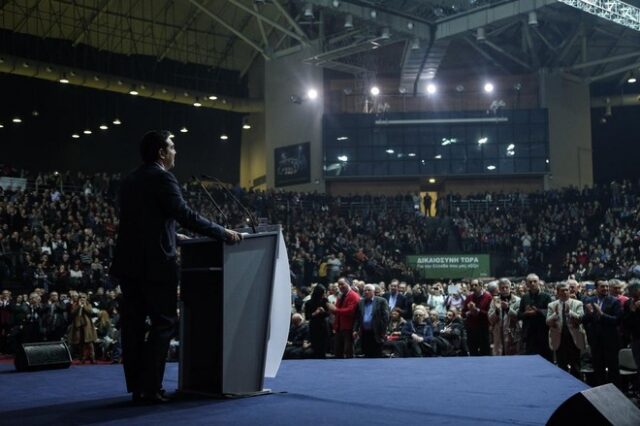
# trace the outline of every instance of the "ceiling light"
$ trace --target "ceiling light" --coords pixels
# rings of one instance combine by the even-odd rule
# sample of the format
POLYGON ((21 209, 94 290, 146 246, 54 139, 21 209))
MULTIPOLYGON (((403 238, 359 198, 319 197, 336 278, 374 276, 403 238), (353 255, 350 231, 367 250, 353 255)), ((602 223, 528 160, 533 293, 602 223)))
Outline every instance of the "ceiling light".
POLYGON ((69 79, 67 78, 66 74, 62 74, 62 75, 59 80, 59 82, 63 84, 67 84, 69 83, 69 79))
POLYGON ((210 100, 216 100, 219 98, 215 95, 211 95, 207 98, 210 100))
POLYGON ((489 165, 488 167, 487 165, 487 170, 495 170, 496 168, 496 166, 494 165, 489 165))
POLYGON ((413 30, 414 26, 413 22, 409 21, 407 24, 407 29, 409 30, 413 30))
POLYGON ((488 82, 484 84, 484 91, 487 93, 492 93, 494 90, 494 85, 492 83, 488 82))
POLYGON ((187 133, 188 131, 188 130, 184 125, 180 130, 181 133, 187 133))
POLYGON ((427 181, 432 184, 435 183, 436 183, 436 179, 435 178, 431 178, 427 181))
POLYGON ((304 17, 309 19, 313 19, 314 17, 313 12, 313 8, 311 3, 307 3, 304 10, 304 17))
POLYGON ((12 120, 13 123, 22 123, 22 119, 19 117, 14 117, 12 120))
POLYGON ((137 90, 135 85, 133 85, 130 90, 129 93, 131 95, 135 96, 139 94, 139 92, 137 90))
POLYGON ((386 153, 390 154, 394 154, 395 151, 392 149, 388 149, 387 148, 386 153))
POLYGON ((109 127, 105 124, 102 124, 98 127, 102 130, 107 130, 108 128, 109 127))
POLYGON ((352 29, 354 26, 353 21, 353 17, 351 14, 347 14, 345 18, 344 28, 347 29, 352 29))
POLYGON ((380 90, 377 86, 373 86, 370 90, 371 95, 374 96, 378 96, 380 94, 380 90))
POLYGON ((342 156, 338 156, 337 158, 339 161, 346 162, 348 161, 348 156, 344 155, 340 155, 342 156))
POLYGON ((441 156, 443 155, 439 154, 433 157, 436 159, 440 159, 443 157, 441 156))
POLYGON ((86 129, 82 132, 86 135, 88 135, 92 134, 92 131, 90 129, 86 129))
POLYGON ((412 152, 413 153, 408 153, 408 156, 411 157, 415 157, 416 155, 416 154, 412 152))
POLYGON ((507 151, 509 151, 514 150, 515 146, 514 144, 509 144, 507 147, 507 151))
POLYGON ((78 133, 74 133, 70 136, 75 139, 81 138, 80 137, 80 135, 78 133))
POLYGON ((384 27, 382 30, 381 34, 380 39, 384 40, 388 40, 390 37, 390 31, 388 27, 384 27))
POLYGON ((631 77, 626 81, 631 84, 636 83, 637 79, 635 77, 631 77))
POLYGON ((427 93, 430 94, 435 94, 437 90, 437 88, 435 84, 434 83, 430 83, 428 84, 427 85, 427 93))
POLYGON ((112 123, 115 125, 121 125, 122 123, 120 119, 119 118, 115 118, 112 123))
POLYGON ((307 91, 307 95, 308 99, 313 100, 317 99, 318 95, 318 94, 317 90, 312 88, 307 91))
POLYGON ((4 126, 1 122, 0 125, 0 129, 4 128, 4 126))
POLYGON ((228 140, 228 136, 226 134, 222 134, 220 137, 221 140, 228 140))
POLYGON ((202 103, 200 102, 198 97, 197 96, 193 104, 194 107, 201 107, 202 105, 202 103))
POLYGON ((373 8, 370 12, 370 16, 372 19, 376 19, 377 17, 377 11, 374 9, 373 8))
POLYGON ((477 140, 478 144, 486 144, 488 140, 488 138, 487 137, 483 137, 477 140))
POLYGON ((340 4, 339 0, 333 0, 332 3, 333 7, 337 8, 341 5, 340 4))
POLYGON ((251 129, 251 124, 250 126, 249 122, 244 122, 242 126, 242 129, 247 130, 251 129))
POLYGON ((533 26, 537 26, 538 24, 537 15, 535 11, 531 11, 528 15, 528 25, 533 26))

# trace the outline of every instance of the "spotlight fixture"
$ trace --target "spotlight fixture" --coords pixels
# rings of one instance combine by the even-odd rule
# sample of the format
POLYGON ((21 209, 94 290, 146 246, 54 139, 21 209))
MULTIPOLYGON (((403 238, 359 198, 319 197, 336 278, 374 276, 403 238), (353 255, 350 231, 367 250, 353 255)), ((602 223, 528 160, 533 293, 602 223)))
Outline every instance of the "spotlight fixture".
POLYGON ((115 118, 112 123, 115 125, 121 125, 122 123, 120 119, 119 118, 115 118))
POLYGON ((387 148, 386 153, 390 154, 394 154, 396 152, 392 149, 388 149, 387 148))
POLYGON ((484 91, 487 93, 492 93, 494 90, 494 85, 492 83, 488 82, 484 84, 484 91))
POLYGON ((108 129, 108 125, 104 124, 101 124, 99 127, 100 130, 106 130, 108 129))
POLYGON ((14 117, 12 120, 12 122, 17 124, 22 123, 22 119, 19 117, 14 117))
POLYGON ((229 139, 229 137, 227 135, 223 133, 220 137, 221 140, 225 141, 229 139))
POLYGON ((442 155, 440 154, 436 155, 433 157, 436 159, 442 159, 442 155))
POLYGON ((92 133, 93 132, 89 129, 86 129, 82 132, 86 135, 91 135, 92 133))
POLYGON ((496 166, 494 165, 489 165, 488 167, 487 165, 487 170, 490 170, 491 171, 496 169, 496 166))
POLYGON ((437 86, 433 83, 428 83, 426 89, 427 89, 427 93, 433 95, 431 94, 435 94, 437 90, 437 86))
POLYGON ((182 133, 187 133, 188 131, 188 130, 184 125, 179 131, 182 133))
POLYGON ((311 100, 313 100, 317 99, 318 95, 318 93, 316 89, 315 89, 312 88, 307 91, 307 98, 311 100))
POLYGON ((311 3, 307 3, 304 10, 304 17, 308 19, 313 19, 314 17, 312 4, 311 3))
POLYGON ((378 96, 380 93, 380 89, 376 86, 372 86, 370 90, 370 94, 373 96, 378 96))
POLYGON ((242 129, 247 130, 251 129, 251 126, 249 122, 248 118, 244 117, 243 120, 242 129))
POLYGON ((410 152, 412 153, 408 153, 408 156, 411 157, 416 157, 416 153, 410 152))
POLYGON ((63 84, 67 84, 69 83, 69 79, 67 77, 66 73, 63 73, 59 80, 59 82, 63 84))
POLYGON ((479 139, 478 139, 477 143, 481 145, 486 144, 488 140, 488 138, 487 137, 483 137, 479 139))
POLYGON ((74 133, 70 136, 75 139, 81 138, 80 137, 80 135, 78 133, 74 133))
POLYGON ((413 30, 414 26, 413 22, 409 21, 408 23, 407 21, 407 29, 409 30, 413 30))
POLYGON ((219 98, 215 95, 211 95, 207 98, 210 100, 216 100, 219 98))
POLYGON ((140 93, 137 90, 136 86, 134 85, 133 85, 130 90, 129 93, 131 95, 136 96, 140 93))
POLYGON ((346 155, 340 155, 342 156, 338 156, 337 158, 339 161, 346 162, 348 161, 348 156, 346 155))
POLYGON ((347 14, 345 18, 344 28, 347 29, 353 29, 354 27, 353 21, 353 17, 351 14, 347 14))
POLYGON ((633 76, 631 77, 627 80, 627 83, 632 84, 637 82, 637 81, 636 77, 633 76))
POLYGON ((195 107, 201 107, 202 105, 202 104, 199 99, 199 97, 196 97, 194 102, 193 105, 195 107))
POLYGON ((4 128, 4 126, 1 122, 0 125, 0 129, 4 128))

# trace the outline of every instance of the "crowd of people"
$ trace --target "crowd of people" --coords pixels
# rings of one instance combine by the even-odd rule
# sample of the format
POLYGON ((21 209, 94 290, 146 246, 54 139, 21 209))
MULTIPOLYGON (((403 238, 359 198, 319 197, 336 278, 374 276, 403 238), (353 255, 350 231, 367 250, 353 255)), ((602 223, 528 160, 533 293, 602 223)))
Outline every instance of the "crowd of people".
MULTIPOLYGON (((601 278, 627 280, 639 275, 639 186, 625 182, 579 190, 572 188, 528 194, 481 194, 466 198, 474 202, 473 207, 455 194, 438 200, 436 218, 420 213, 421 198, 417 195, 332 197, 326 194, 251 190, 206 183, 221 209, 214 207, 198 182, 186 182, 181 189, 192 208, 228 227, 246 226, 246 214, 239 204, 247 205, 254 216, 282 226, 290 260, 292 282, 296 291, 293 342, 301 343, 288 356, 322 356, 348 353, 353 342, 354 322, 341 324, 340 333, 327 333, 318 350, 317 330, 344 310, 340 287, 350 288, 349 279, 368 313, 355 324, 368 332, 356 341, 364 354, 399 356, 521 353, 528 350, 522 339, 535 333, 527 330, 542 329, 535 344, 538 352, 550 358, 547 317, 535 327, 515 299, 528 297, 524 286, 499 282, 489 286, 475 285, 492 296, 475 295, 474 283, 425 283, 405 261, 407 254, 440 253, 451 249, 452 238, 461 252, 501 252, 511 259, 510 277, 535 272, 547 283, 568 282, 584 283, 584 289, 598 288, 601 278), (516 311, 517 326, 494 312, 516 311), (509 287, 509 298, 494 306, 504 287, 509 287), (379 313, 370 317, 369 299, 379 313), (305 328, 314 331, 315 337, 305 339, 305 328), (381 323, 378 318, 386 301, 386 313, 381 323), (497 335, 496 324, 504 324, 497 335)), ((0 286, 12 284, 13 294, 6 289, 0 303, 0 352, 12 352, 20 342, 66 338, 74 345, 77 356, 90 362, 96 359, 94 347, 97 341, 100 357, 118 362, 119 283, 109 274, 118 225, 114 199, 120 185, 120 175, 71 173, 32 173, 0 165, 2 175, 26 178, 27 188, 0 188, 0 286)), ((559 292, 551 288, 541 292, 550 296, 534 301, 544 311, 559 292)))

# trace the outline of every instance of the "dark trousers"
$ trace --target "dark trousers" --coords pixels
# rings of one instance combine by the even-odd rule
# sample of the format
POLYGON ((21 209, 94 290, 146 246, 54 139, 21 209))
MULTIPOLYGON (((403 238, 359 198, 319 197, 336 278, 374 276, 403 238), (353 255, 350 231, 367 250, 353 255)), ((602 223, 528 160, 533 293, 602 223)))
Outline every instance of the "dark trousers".
POLYGON ((470 356, 486 356, 490 355, 490 350, 489 331, 488 327, 480 327, 476 328, 467 328, 467 342, 470 356))
POLYGON ((593 386, 599 386, 608 383, 612 383, 617 386, 619 386, 619 373, 618 354, 619 348, 617 342, 612 342, 608 340, 598 342, 593 338, 594 342, 591 346, 592 363, 594 372, 593 379, 594 383, 593 386))
POLYGON ((121 321, 122 359, 128 392, 142 392, 151 393, 159 391, 162 387, 162 383, 170 341, 178 321, 177 312, 177 304, 176 285, 164 284, 122 283, 123 297, 121 305, 121 321), (149 317, 151 322, 150 329, 147 336, 146 318, 149 317))
POLYGON ((370 358, 378 358, 382 357, 382 344, 376 341, 375 333, 371 330, 363 330, 361 334, 361 341, 362 351, 365 357, 370 358))
POLYGON ((548 337, 548 329, 541 329, 534 332, 528 331, 525 336, 525 354, 530 355, 539 355, 551 362, 553 362, 553 358, 551 349, 549 348, 548 337))
MULTIPOLYGON (((631 343, 631 347, 634 360, 636 364, 636 366, 640 366, 640 339, 636 338, 632 338, 631 343)), ((635 389, 636 392, 640 392, 640 374, 636 374, 636 378, 635 389)))
POLYGON ((335 337, 335 358, 353 358, 354 354, 353 336, 351 330, 337 330, 335 337))
POLYGON ((575 344, 571 335, 567 332, 562 334, 561 343, 556 352, 555 351, 557 366, 565 371, 569 371, 576 378, 580 379, 580 349, 575 344))

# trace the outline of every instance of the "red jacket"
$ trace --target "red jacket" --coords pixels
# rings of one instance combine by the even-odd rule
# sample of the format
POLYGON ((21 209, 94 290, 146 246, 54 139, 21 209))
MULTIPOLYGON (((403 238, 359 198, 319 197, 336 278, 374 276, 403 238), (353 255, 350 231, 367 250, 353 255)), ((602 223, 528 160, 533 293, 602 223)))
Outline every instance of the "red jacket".
POLYGON ((336 331, 352 330, 355 317, 358 306, 358 302, 360 301, 360 295, 356 292, 350 289, 344 297, 338 297, 336 304, 336 309, 334 312, 335 317, 333 326, 336 331))
POLYGON ((467 328, 488 328, 489 323, 488 320, 488 311, 493 298, 488 291, 484 291, 481 296, 477 296, 472 292, 466 297, 462 311, 462 315, 465 319, 465 324, 467 328), (473 302, 479 310, 479 312, 469 312, 468 306, 470 302, 473 302))

